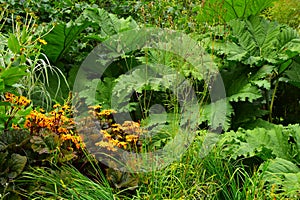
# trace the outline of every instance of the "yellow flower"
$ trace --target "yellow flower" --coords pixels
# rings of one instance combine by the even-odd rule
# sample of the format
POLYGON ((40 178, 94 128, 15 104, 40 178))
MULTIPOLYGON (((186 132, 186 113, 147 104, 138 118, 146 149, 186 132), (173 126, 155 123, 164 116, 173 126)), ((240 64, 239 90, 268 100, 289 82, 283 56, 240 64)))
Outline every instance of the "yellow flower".
POLYGON ((20 51, 21 53, 25 51, 26 49, 22 47, 21 49, 20 47, 20 51))
POLYGON ((59 109, 61 110, 58 110, 59 115, 60 114, 64 114, 65 113, 63 109, 59 109))
POLYGON ((128 142, 133 142, 131 141, 136 142, 138 140, 138 136, 136 135, 127 135, 126 138, 127 143, 128 142))
POLYGON ((7 92, 5 95, 5 102, 15 103, 16 96, 14 94, 10 93, 7 92))
POLYGON ((68 130, 66 128, 60 127, 57 129, 59 133, 68 133, 68 130))
POLYGON ((24 126, 24 127, 29 129, 31 126, 31 122, 28 120, 26 120, 24 126))
POLYGON ((79 148, 81 147, 79 143, 76 143, 75 145, 77 149, 81 149, 79 148))
POLYGON ((101 111, 99 110, 103 107, 99 105, 94 105, 96 106, 89 106, 88 108, 92 109, 96 111, 96 110, 101 111))
POLYGON ((112 124, 111 127, 112 127, 112 131, 115 132, 119 132, 123 131, 122 128, 123 127, 119 124, 112 124))
POLYGON ((25 97, 23 96, 18 97, 16 100, 17 100, 16 104, 17 102, 17 105, 22 106, 26 106, 30 104, 30 100, 29 100, 25 97))
POLYGON ((104 110, 99 113, 98 115, 101 116, 110 116, 112 114, 116 113, 116 111, 111 109, 107 109, 109 110, 104 110))
POLYGON ((103 134, 104 138, 108 139, 108 140, 112 139, 112 136, 105 130, 100 130, 100 133, 103 134))
POLYGON ((120 142, 116 145, 120 148, 124 147, 122 148, 126 149, 127 147, 127 142, 120 142))
POLYGON ((47 127, 47 124, 45 120, 43 120, 39 122, 38 125, 39 127, 43 128, 47 127))
POLYGON ((54 111, 49 112, 50 115, 55 116, 57 113, 54 111))
POLYGON ((19 126, 13 123, 12 124, 12 128, 16 130, 19 130, 21 128, 19 126))
POLYGON ((39 42, 44 45, 48 44, 47 43, 44 39, 40 39, 39 37, 38 42, 39 42))
POLYGON ((118 140, 113 139, 109 141, 114 145, 117 146, 119 142, 118 140))
POLYGON ((60 104, 56 104, 52 107, 55 109, 59 107, 61 107, 61 105, 60 104))
POLYGON ((67 105, 63 105, 62 108, 62 110, 66 111, 64 110, 69 110, 70 108, 71 107, 67 105))

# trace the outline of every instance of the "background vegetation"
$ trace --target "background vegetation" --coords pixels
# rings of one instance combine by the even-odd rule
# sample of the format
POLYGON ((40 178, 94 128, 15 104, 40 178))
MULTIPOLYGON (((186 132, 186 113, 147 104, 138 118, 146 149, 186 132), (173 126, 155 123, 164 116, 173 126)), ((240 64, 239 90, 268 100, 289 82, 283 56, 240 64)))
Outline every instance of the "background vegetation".
MULTIPOLYGON (((112 1, 96 0, 82 1, 14 0, 0 1, 0 111, 0 199, 250 199, 300 199, 300 193, 300 56, 300 2, 296 0, 229 0, 169 1, 165 0, 151 1, 112 1), (127 53, 113 60, 101 78, 96 77, 77 94, 72 93, 75 79, 80 66, 89 53, 100 43, 121 32, 138 29, 144 27, 155 27, 171 29, 184 33, 196 40, 207 52, 220 71, 226 91, 226 99, 210 100, 209 85, 189 62, 170 52, 147 48, 127 53), (163 64, 175 70, 192 83, 201 106, 197 112, 201 113, 197 123, 196 136, 189 148, 179 159, 161 170, 144 173, 133 173, 117 171, 99 162, 94 152, 88 152, 86 146, 92 145, 95 152, 103 152, 113 155, 117 147, 129 152, 147 152, 163 148, 176 134, 181 113, 178 100, 172 93, 172 86, 153 79, 150 85, 137 78, 145 76, 137 67, 142 64, 151 65, 163 64), (74 114, 79 107, 71 103, 75 98, 91 106, 87 115, 79 122, 74 121, 74 114), (116 122, 112 115, 130 112, 133 122, 116 122), (154 113, 150 106, 161 104, 166 112, 166 117, 154 113), (224 126, 213 126, 213 121, 222 121, 216 114, 220 112, 226 113, 224 126), (111 109, 111 96, 116 96, 121 107, 116 111, 111 109), (152 127, 156 134, 149 140, 139 136, 152 127), (119 93, 136 86, 135 93, 128 99, 119 93), (136 78, 132 81, 126 72, 131 71, 136 78), (115 85, 121 80, 125 84, 114 90, 115 85), (226 110, 219 110, 222 102, 226 102, 226 110), (90 96, 90 90, 96 91, 95 99, 90 96), (101 128, 100 133, 94 122, 95 120, 101 128), (223 134, 216 134, 212 132, 217 130, 223 134), (217 143, 209 147, 209 142, 217 143), (204 151, 207 145, 210 151, 204 151)), ((166 76, 173 77, 171 72, 166 72, 166 76)))

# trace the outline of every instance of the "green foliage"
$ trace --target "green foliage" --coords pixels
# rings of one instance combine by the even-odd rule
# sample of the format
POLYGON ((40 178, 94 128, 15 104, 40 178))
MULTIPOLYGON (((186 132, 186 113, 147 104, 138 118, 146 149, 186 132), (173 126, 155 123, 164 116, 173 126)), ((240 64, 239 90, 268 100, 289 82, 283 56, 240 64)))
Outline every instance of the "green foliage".
POLYGON ((8 131, 1 133, 0 138, 1 136, 0 145, 1 155, 0 157, 2 165, 1 166, 1 175, 0 179, 1 181, 1 185, 3 185, 11 179, 13 179, 20 175, 24 168, 27 162, 27 157, 19 154, 22 147, 28 139, 29 135, 28 132, 24 131, 8 131))
POLYGON ((229 154, 235 159, 240 156, 249 157, 258 156, 265 160, 273 158, 274 156, 277 157, 296 162, 299 163, 299 157, 300 151, 298 142, 299 140, 298 132, 299 130, 299 125, 292 125, 285 127, 278 125, 272 125, 272 128, 268 129, 264 128, 255 128, 252 130, 248 130, 240 129, 236 132, 229 132, 224 136, 224 140, 232 144, 228 146, 225 150, 230 152, 229 154))
POLYGON ((66 165, 61 167, 51 168, 33 168, 28 171, 23 173, 22 175, 17 181, 19 187, 24 187, 29 191, 21 196, 31 199, 62 199, 66 200, 71 198, 74 199, 83 199, 90 200, 97 199, 110 200, 115 198, 110 187, 107 181, 101 179, 101 182, 90 179, 84 175, 74 167, 66 165))
MULTIPOLYGON (((275 124, 299 123, 300 59, 300 44, 299 33, 288 26, 299 28, 298 0, 243 0, 169 1, 163 0, 151 2, 141 1, 54 1, 44 0, 0 1, 0 97, 4 100, 0 105, 0 139, 0 199, 20 198, 17 193, 23 194, 22 198, 93 199, 233 199, 299 199, 300 171, 300 129, 298 124, 285 126, 275 124), (81 79, 84 89, 77 95, 89 105, 99 104, 106 108, 116 106, 122 112, 129 113, 151 132, 146 138, 126 134, 126 130, 132 130, 132 126, 121 127, 113 121, 112 117, 99 119, 102 132, 106 131, 106 139, 99 134, 99 128, 86 124, 82 128, 89 142, 98 146, 91 150, 98 152, 101 146, 109 152, 108 140, 115 141, 114 145, 135 153, 141 150, 152 151, 163 148, 178 132, 178 126, 190 121, 200 123, 200 128, 229 131, 217 137, 202 138, 205 131, 201 131, 187 152, 177 161, 161 170, 142 174, 121 173, 104 166, 94 171, 95 177, 85 166, 94 164, 86 154, 83 161, 80 142, 72 123, 63 123, 70 119, 57 114, 64 112, 59 106, 53 114, 20 103, 23 97, 11 102, 7 99, 7 92, 26 96, 33 100, 33 106, 45 102, 50 106, 52 100, 64 101, 73 85, 80 64, 95 46, 121 32, 138 28, 137 22, 146 25, 180 30, 199 40, 215 60, 223 79, 227 97, 213 102, 209 98, 209 89, 214 83, 213 76, 210 83, 205 83, 202 74, 184 59, 169 52, 145 48, 141 50, 99 60, 101 64, 112 63, 105 72, 90 67, 86 72, 92 80, 81 79), (182 107, 174 94, 180 91, 183 80, 189 80, 195 90, 201 108, 189 108, 186 113, 199 112, 201 117, 181 121, 182 107), (73 162, 80 171, 68 166, 53 167, 52 163, 61 165, 73 162), (105 168, 108 179, 96 179, 105 168), (119 192, 113 196, 108 180, 119 192), (264 11, 268 18, 276 21, 268 21, 259 16, 264 11), (147 67, 147 71, 134 67, 142 63, 147 67), (129 148, 129 142, 134 142, 135 151, 129 148), (165 70, 161 65, 167 66, 171 70, 165 70), (217 146, 212 145, 219 139, 217 146), (177 72, 183 76, 178 78, 177 72)), ((127 38, 127 46, 145 35, 133 35, 127 38)), ((175 46, 184 52, 187 46, 175 46)), ((137 128, 140 124, 132 123, 137 128)))
POLYGON ((224 83, 226 90, 227 99, 232 105, 236 113, 232 126, 234 128, 241 126, 245 122, 262 117, 266 120, 266 114, 269 114, 269 121, 280 118, 274 116, 273 112, 276 102, 276 95, 278 92, 279 81, 283 81, 297 86, 298 79, 296 70, 298 66, 300 48, 299 43, 299 36, 296 31, 286 26, 280 25, 275 22, 270 22, 258 16, 253 16, 246 19, 235 19, 228 22, 229 29, 221 29, 221 31, 214 33, 219 39, 212 39, 211 42, 205 42, 211 52, 223 59, 219 64, 224 83), (247 117, 241 113, 253 113, 247 117), (229 34, 225 35, 226 30, 230 30, 229 34), (258 112, 250 112, 255 109, 258 112), (248 103, 252 103, 252 106, 248 103))
POLYGON ((260 17, 252 17, 247 20, 241 20, 239 19, 233 20, 228 23, 232 30, 229 41, 226 41, 220 45, 216 44, 216 50, 221 54, 225 54, 227 59, 231 61, 238 61, 244 64, 252 66, 257 66, 259 67, 267 63, 271 64, 276 65, 280 64, 296 56, 300 52, 299 41, 299 36, 296 31, 290 28, 279 25, 275 22, 270 22, 260 17))
POLYGON ((19 176, 23 171, 28 161, 27 157, 22 150, 28 141, 29 133, 26 131, 5 131, 0 134, 0 159, 1 163, 0 172, 0 183, 1 185, 0 190, 0 194, 6 194, 7 198, 12 197, 11 194, 12 186, 11 181, 19 176))
POLYGON ((288 67, 287 68, 280 79, 278 80, 285 82, 286 82, 299 88, 300 88, 300 75, 299 71, 300 63, 300 57, 296 57, 298 58, 289 63, 288 67))
MULTIPOLYGON (((0 91, 2 94, 6 92, 17 92, 33 100, 35 104, 45 105, 49 106, 52 100, 46 88, 49 83, 49 74, 56 74, 56 80, 65 77, 58 68, 51 66, 46 56, 41 51, 42 45, 46 45, 46 41, 42 38, 46 35, 45 31, 49 26, 34 24, 36 23, 35 16, 26 12, 24 17, 18 16, 14 19, 13 13, 11 16, 12 29, 7 32, 0 33, 0 37, 3 38, 0 50, 0 54, 2 58, 0 61, 0 91)), ((9 17, 1 19, 4 24, 9 17)), ((5 15, 8 11, 2 9, 2 14, 5 15)))
POLYGON ((204 5, 199 15, 197 16, 199 21, 205 22, 222 23, 228 22, 233 19, 246 19, 250 16, 253 15, 257 15, 261 13, 261 11, 262 11, 268 7, 270 7, 271 3, 275 1, 276 0, 224 0, 226 1, 218 0, 207 0, 202 2, 204 5))
MULTIPOLYGON (((103 9, 95 8, 86 8, 79 17, 66 23, 64 22, 59 22, 49 34, 45 38, 48 44, 44 46, 43 50, 49 58, 51 62, 57 65, 69 75, 68 80, 71 87, 72 87, 79 66, 87 54, 79 55, 84 47, 90 43, 94 46, 93 41, 101 42, 113 35, 123 31, 133 29, 137 26, 135 22, 131 17, 119 19, 114 15, 109 13, 103 9), (72 68, 65 67, 66 63, 71 63, 72 68), (74 57, 78 59, 78 61, 74 60, 74 57), (94 30, 92 32, 86 29, 94 30)), ((61 95, 64 99, 68 93, 68 84, 61 87, 61 95)), ((48 88, 51 92, 53 87, 53 86, 60 87, 60 85, 56 85, 55 81, 54 80, 48 88)))
POLYGON ((97 7, 97 5, 92 3, 94 1, 69 1, 71 0, 57 1, 43 0, 42 2, 39 0, 26 0, 22 1, 8 0, 10 1, 1 0, 0 2, 3 7, 16 14, 22 16, 26 13, 34 13, 36 17, 39 22, 46 22, 48 23, 53 22, 62 21, 66 20, 67 21, 75 19, 80 15, 85 8, 93 6, 97 7))
POLYGON ((68 49, 74 41, 84 29, 90 25, 89 23, 81 23, 79 24, 75 22, 70 22, 66 24, 60 24, 56 25, 53 29, 45 38, 47 45, 43 48, 46 54, 52 63, 56 63, 67 51, 68 49))
POLYGON ((134 22, 130 17, 126 19, 119 19, 114 15, 110 14, 103 9, 95 8, 87 8, 76 20, 65 23, 61 22, 57 24, 54 28, 45 38, 48 44, 43 48, 46 54, 52 63, 57 63, 69 50, 69 49, 76 39, 79 39, 79 36, 83 36, 81 34, 86 28, 91 26, 95 28, 95 32, 99 29, 99 34, 88 35, 89 38, 97 39, 98 41, 102 41, 108 37, 126 30, 135 28, 136 26, 134 22))
POLYGON ((115 85, 115 78, 105 77, 102 81, 97 79, 93 79, 90 83, 89 81, 85 86, 85 89, 80 92, 79 95, 82 98, 84 98, 87 105, 95 105, 100 104, 104 109, 108 109, 111 108, 111 102, 112 92, 115 85), (95 96, 90 94, 95 93, 95 96))
POLYGON ((26 68, 25 66, 23 67, 18 67, 17 69, 13 68, 1 68, 0 75, 0 92, 3 93, 6 91, 8 91, 14 87, 16 83, 20 82, 20 81, 27 73, 25 72, 26 68))
POLYGON ((271 194, 272 192, 274 197, 276 193, 279 194, 284 190, 285 194, 279 196, 283 196, 288 197, 292 199, 298 199, 299 197, 300 179, 300 169, 297 165, 290 161, 280 158, 275 158, 277 159, 270 160, 262 165, 260 168, 266 168, 265 172, 263 175, 263 179, 269 186, 268 185, 271 194))
POLYGON ((219 143, 223 147, 222 154, 235 160, 240 157, 247 158, 259 157, 264 161, 267 161, 260 166, 260 170, 264 170, 263 179, 268 187, 275 185, 276 189, 272 188, 280 193, 284 192, 283 195, 288 194, 288 196, 293 197, 297 196, 299 187, 299 172, 300 168, 298 167, 300 160, 300 147, 299 143, 300 139, 299 135, 300 127, 297 123, 297 125, 290 125, 286 127, 279 125, 273 125, 269 129, 265 128, 255 128, 252 130, 248 130, 240 129, 236 132, 233 131, 226 133, 219 143))
MULTIPOLYGON (((162 28, 168 28, 178 30, 183 30, 187 32, 191 32, 197 30, 200 26, 197 22, 196 17, 201 7, 202 1, 199 0, 195 1, 188 0, 182 1, 174 1, 160 0, 159 3, 154 1, 150 2, 144 1, 123 1, 123 3, 116 3, 112 5, 118 5, 119 9, 123 9, 127 11, 124 13, 115 13, 122 16, 122 14, 133 16, 141 25, 146 25, 154 26, 162 28)), ((114 9, 110 10, 115 14, 114 9)))
POLYGON ((285 24, 298 30, 299 32, 300 28, 299 24, 300 20, 300 12, 298 8, 300 7, 300 2, 297 0, 278 0, 276 1, 275 1, 273 6, 263 12, 264 16, 271 20, 277 21, 280 23, 285 24))
POLYGON ((228 130, 231 126, 231 118, 234 111, 231 105, 227 100, 226 104, 225 102, 226 106, 224 109, 224 100, 218 100, 218 101, 205 105, 204 104, 201 110, 200 111, 201 115, 200 113, 199 123, 202 123, 207 121, 212 130, 216 130, 219 128, 223 128, 224 131, 228 130), (219 126, 224 125, 221 127, 219 126))
POLYGON ((125 194, 120 196, 123 199, 209 199, 213 200, 222 199, 244 199, 251 200, 256 198, 261 199, 268 198, 263 187, 262 179, 258 171, 248 171, 247 165, 243 165, 241 161, 231 161, 221 155, 221 149, 218 147, 214 147, 210 153, 203 157, 201 149, 207 144, 203 142, 203 136, 197 137, 195 141, 187 151, 181 158, 179 162, 175 162, 163 169, 149 173, 139 174, 141 182, 136 194, 129 196, 125 194))

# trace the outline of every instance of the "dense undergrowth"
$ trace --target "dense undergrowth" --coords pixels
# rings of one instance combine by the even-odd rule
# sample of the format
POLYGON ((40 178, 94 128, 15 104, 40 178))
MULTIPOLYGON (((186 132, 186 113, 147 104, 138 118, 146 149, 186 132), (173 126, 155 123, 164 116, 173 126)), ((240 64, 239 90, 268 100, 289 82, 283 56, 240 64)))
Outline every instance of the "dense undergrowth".
MULTIPOLYGON (((300 199, 300 193, 300 35, 300 4, 298 0, 245 0, 153 1, 110 1, 100 0, 78 1, 52 1, 44 0, 0 1, 0 122, 0 199, 229 199, 300 199), (91 67, 86 70, 79 69, 85 59, 98 44, 117 40, 115 36, 146 29, 152 27, 161 28, 168 31, 175 30, 193 39, 207 53, 206 64, 217 68, 222 78, 225 94, 213 96, 212 89, 217 78, 213 73, 209 80, 194 66, 192 61, 173 52, 154 48, 141 44, 140 49, 122 51, 100 59, 101 63, 109 63, 105 71, 99 72, 91 67), (145 170, 129 159, 126 166, 121 162, 124 156, 155 152, 163 149, 180 134, 189 137, 186 151, 180 153, 180 147, 173 148, 176 159, 156 170, 145 170), (176 94, 184 81, 188 81, 194 90, 198 106, 185 110, 176 94), (179 132, 189 112, 200 114, 195 118, 188 118, 187 122, 198 125, 192 132, 179 132), (121 121, 117 119, 130 115, 130 119, 121 121), (78 91, 77 79, 82 84, 78 91), (139 66, 147 66, 146 71, 139 66), (149 80, 147 75, 154 75, 149 80), (154 66, 161 66, 158 70, 154 66)), ((125 44, 138 43, 142 37, 130 33, 125 44)), ((173 42, 159 38, 163 44, 172 48, 173 42)), ((189 45, 179 47, 182 52, 190 52, 189 45)), ((149 169, 158 163, 147 163, 149 169)))

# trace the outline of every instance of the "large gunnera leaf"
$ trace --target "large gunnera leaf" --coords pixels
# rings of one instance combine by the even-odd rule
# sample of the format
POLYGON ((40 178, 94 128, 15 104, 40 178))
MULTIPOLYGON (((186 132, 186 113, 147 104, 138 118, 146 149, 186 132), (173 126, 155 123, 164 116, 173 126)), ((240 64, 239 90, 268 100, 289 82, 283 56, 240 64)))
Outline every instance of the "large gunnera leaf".
POLYGON ((255 16, 246 20, 236 19, 232 20, 228 23, 232 31, 231 33, 232 39, 224 41, 219 41, 215 44, 215 48, 219 54, 224 54, 229 61, 238 61, 251 66, 262 66, 265 64, 272 64, 277 65, 300 54, 300 38, 297 32, 291 28, 268 21, 261 17, 255 16))

